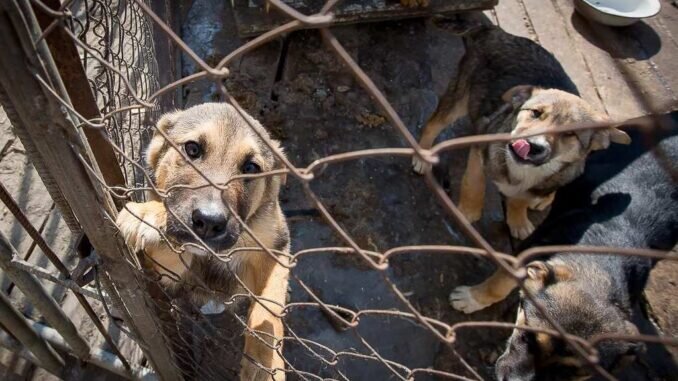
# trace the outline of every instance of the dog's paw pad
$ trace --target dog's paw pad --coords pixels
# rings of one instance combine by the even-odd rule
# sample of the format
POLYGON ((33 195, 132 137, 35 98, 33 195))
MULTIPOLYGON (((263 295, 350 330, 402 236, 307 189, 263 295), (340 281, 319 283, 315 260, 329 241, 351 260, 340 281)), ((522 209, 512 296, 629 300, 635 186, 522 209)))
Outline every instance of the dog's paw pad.
POLYGON ((207 303, 202 306, 201 306, 200 310, 203 315, 213 315, 220 314, 224 312, 226 308, 225 305, 214 300, 209 300, 207 303))
POLYGON ((512 237, 523 240, 529 236, 534 232, 535 228, 533 224, 528 220, 527 220, 517 224, 509 224, 510 232, 512 237))
POLYGON ((487 306, 480 303, 472 296, 471 291, 471 287, 467 286, 460 286, 453 290, 449 297, 449 301, 453 308, 464 313, 469 314, 483 309, 487 306))
POLYGON ((412 160, 412 167, 415 173, 422 174, 431 169, 432 165, 422 160, 418 157, 414 156, 412 160))

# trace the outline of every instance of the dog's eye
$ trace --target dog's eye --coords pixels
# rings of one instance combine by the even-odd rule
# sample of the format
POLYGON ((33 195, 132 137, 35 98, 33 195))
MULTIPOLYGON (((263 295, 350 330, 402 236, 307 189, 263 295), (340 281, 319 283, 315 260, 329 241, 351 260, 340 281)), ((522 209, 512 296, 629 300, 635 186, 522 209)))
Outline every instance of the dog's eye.
POLYGON ((253 174, 260 173, 261 169, 259 165, 254 162, 250 160, 248 160, 243 164, 242 169, 242 173, 245 174, 253 174))
POLYGON ((543 112, 540 110, 536 109, 532 109, 531 111, 530 109, 532 118, 536 119, 540 119, 543 115, 543 112))
POLYGON ((184 149, 187 156, 191 159, 196 159, 201 157, 203 153, 202 148, 199 143, 198 143, 194 141, 189 141, 184 144, 184 149))

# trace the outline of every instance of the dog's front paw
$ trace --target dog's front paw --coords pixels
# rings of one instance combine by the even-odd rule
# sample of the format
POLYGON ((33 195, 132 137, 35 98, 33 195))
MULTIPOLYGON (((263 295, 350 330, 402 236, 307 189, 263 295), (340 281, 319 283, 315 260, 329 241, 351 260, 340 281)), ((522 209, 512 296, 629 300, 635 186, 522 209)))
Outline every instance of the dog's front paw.
POLYGON ((526 238, 534 232, 535 228, 529 219, 525 218, 525 219, 517 221, 513 221, 509 220, 508 223, 510 231, 512 237, 522 240, 526 238))
POLYGON ((117 217, 116 223, 126 243, 136 252, 142 251, 146 248, 161 244, 162 238, 160 231, 165 229, 166 223, 166 218, 165 209, 161 202, 154 201, 143 203, 135 203, 131 202, 126 204, 117 217))
POLYGON ((474 298, 471 291, 472 288, 468 286, 459 286, 453 290, 449 297, 449 301, 453 308, 464 313, 469 314, 483 309, 488 306, 481 303, 474 298))
POLYGON ((543 211, 549 207, 553 202, 555 196, 555 192, 552 193, 545 197, 540 197, 532 199, 529 205, 530 209, 539 211, 543 211))
POLYGON ((244 357, 241 361, 241 368, 239 376, 240 381, 269 381, 273 380, 278 381, 285 381, 285 373, 281 371, 277 371, 275 375, 271 375, 268 371, 262 368, 258 365, 252 361, 244 357))
POLYGON ((429 5, 429 0, 400 0, 401 5, 405 7, 413 8, 418 7, 425 7, 429 5))
POLYGON ((412 159, 412 167, 415 173, 423 175, 425 172, 431 169, 432 165, 424 161, 420 158, 418 156, 414 156, 412 159))
POLYGON ((460 212, 461 212, 471 224, 481 219, 482 214, 482 203, 480 206, 474 205, 468 205, 470 203, 460 202, 459 207, 460 212))

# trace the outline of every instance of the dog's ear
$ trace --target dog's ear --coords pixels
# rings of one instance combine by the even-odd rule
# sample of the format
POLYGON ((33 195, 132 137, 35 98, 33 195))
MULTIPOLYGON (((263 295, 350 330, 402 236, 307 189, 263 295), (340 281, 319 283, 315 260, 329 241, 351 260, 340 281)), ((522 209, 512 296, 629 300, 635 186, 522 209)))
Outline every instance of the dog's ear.
POLYGON ((502 100, 507 103, 511 103, 515 107, 524 103, 531 97, 535 89, 535 87, 531 85, 519 85, 513 87, 507 91, 502 95, 502 100))
POLYGON ((549 269, 544 262, 540 261, 533 261, 527 265, 527 275, 530 280, 539 282, 543 283, 547 279, 549 275, 549 269))
POLYGON ((569 280, 574 276, 571 269, 565 265, 561 264, 550 264, 540 261, 533 261, 526 266, 527 276, 530 282, 535 289, 539 289, 551 283, 569 280))
POLYGON ((175 122, 178 115, 178 111, 174 111, 163 115, 158 122, 152 138, 146 150, 146 163, 151 170, 155 169, 160 158, 160 154, 165 151, 168 144, 163 135, 158 132, 159 130, 166 134, 167 134, 175 122))
MULTIPOLYGON (((271 139, 272 144, 273 142, 273 147, 279 151, 285 158, 286 155, 284 149, 281 145, 279 141, 274 139, 271 139)), ((279 175, 280 179, 280 183, 282 187, 283 186, 286 185, 287 179, 287 174, 281 174, 283 175, 279 175)), ((275 159, 277 163, 278 162, 274 168, 277 169, 284 169, 286 168, 284 164, 276 157, 275 159)), ((275 156, 274 152, 272 154, 275 156)))
POLYGON ((594 132, 591 140, 590 151, 600 150, 608 148, 611 142, 614 143, 627 145, 631 143, 631 139, 627 133, 615 127, 610 127, 612 128, 599 129, 594 132))

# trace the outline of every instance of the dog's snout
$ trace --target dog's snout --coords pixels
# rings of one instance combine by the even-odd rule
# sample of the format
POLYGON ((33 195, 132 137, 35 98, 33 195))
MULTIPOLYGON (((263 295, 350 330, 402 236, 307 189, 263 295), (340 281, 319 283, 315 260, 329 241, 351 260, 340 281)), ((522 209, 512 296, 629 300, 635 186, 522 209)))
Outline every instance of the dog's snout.
POLYGON ((194 232, 202 239, 216 239, 226 234, 227 232, 227 217, 222 213, 213 209, 197 208, 192 213, 192 227, 194 232))
POLYGON ((529 152, 527 156, 528 160, 537 165, 542 164, 548 160, 550 156, 551 152, 550 146, 547 142, 543 141, 530 141, 530 148, 529 152))

